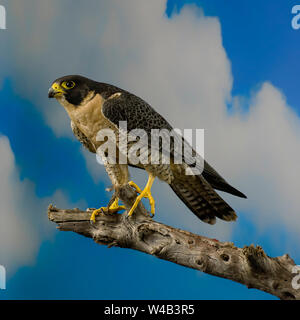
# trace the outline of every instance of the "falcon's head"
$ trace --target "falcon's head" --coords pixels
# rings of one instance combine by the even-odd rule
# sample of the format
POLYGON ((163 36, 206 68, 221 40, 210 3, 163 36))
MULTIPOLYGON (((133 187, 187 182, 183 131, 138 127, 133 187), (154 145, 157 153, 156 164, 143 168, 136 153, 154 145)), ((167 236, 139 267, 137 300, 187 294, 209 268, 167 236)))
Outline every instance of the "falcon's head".
POLYGON ((49 89, 48 96, 50 98, 55 98, 59 100, 65 100, 69 103, 75 106, 79 106, 81 104, 91 91, 95 91, 94 90, 96 83, 89 79, 81 76, 75 75, 68 75, 70 76, 65 76, 57 79, 53 82, 51 88, 49 89))

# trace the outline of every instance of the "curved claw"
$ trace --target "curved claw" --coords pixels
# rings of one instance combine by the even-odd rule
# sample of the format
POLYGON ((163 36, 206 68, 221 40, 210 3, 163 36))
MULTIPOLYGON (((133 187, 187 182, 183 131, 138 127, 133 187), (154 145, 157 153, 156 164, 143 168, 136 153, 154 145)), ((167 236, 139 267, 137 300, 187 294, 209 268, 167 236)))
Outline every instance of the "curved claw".
POLYGON ((99 215, 99 214, 104 212, 105 210, 108 211, 108 208, 106 207, 101 207, 101 208, 94 210, 91 215, 90 220, 91 222, 95 223, 96 221, 96 216, 99 215))
POLYGON ((151 194, 152 193, 148 193, 146 197, 148 198, 150 203, 151 208, 151 212, 153 218, 155 214, 155 201, 151 194))

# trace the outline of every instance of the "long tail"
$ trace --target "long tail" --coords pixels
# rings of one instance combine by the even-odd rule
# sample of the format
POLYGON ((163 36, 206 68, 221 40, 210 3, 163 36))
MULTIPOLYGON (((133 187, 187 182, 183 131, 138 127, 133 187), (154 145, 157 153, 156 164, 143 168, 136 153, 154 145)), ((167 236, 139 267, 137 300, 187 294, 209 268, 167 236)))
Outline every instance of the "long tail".
POLYGON ((190 176, 190 179, 183 180, 175 179, 170 185, 173 190, 177 195, 186 205, 193 213, 203 221, 210 224, 215 224, 217 217, 223 220, 230 221, 235 221, 237 218, 235 211, 220 197, 206 180, 201 176, 190 176))

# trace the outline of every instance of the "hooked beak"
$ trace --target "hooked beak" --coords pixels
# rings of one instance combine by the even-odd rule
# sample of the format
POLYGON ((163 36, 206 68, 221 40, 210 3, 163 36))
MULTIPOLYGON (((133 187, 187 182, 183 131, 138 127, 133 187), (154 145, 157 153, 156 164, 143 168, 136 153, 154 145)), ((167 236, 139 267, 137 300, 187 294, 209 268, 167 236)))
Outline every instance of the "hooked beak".
POLYGON ((49 90, 48 93, 48 98, 56 98, 63 95, 65 92, 58 83, 53 83, 53 84, 49 90))

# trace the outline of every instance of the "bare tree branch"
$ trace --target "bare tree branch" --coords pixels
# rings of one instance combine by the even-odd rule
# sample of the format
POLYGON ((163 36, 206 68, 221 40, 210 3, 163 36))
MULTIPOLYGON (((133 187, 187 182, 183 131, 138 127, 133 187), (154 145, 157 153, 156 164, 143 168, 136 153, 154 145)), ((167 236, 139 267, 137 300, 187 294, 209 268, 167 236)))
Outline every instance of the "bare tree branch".
MULTIPOLYGON (((97 243, 110 247, 114 246, 137 250, 180 265, 220 277, 232 280, 245 285, 249 288, 255 288, 266 292, 285 300, 300 300, 300 290, 292 288, 292 280, 295 275, 291 272, 295 264, 288 254, 274 258, 267 256, 261 247, 252 245, 241 248, 235 247, 233 243, 222 242, 168 226, 157 222, 150 218, 142 204, 139 204, 134 214, 130 217, 126 214, 102 214, 98 216, 94 225, 90 223, 91 208, 84 212, 78 209, 66 210, 58 209, 50 205, 48 211, 48 216, 50 220, 58 224, 58 229, 65 231, 72 231, 91 238, 97 243)), ((137 194, 128 186, 119 190, 118 195, 124 203, 126 207, 130 208, 137 194)))

